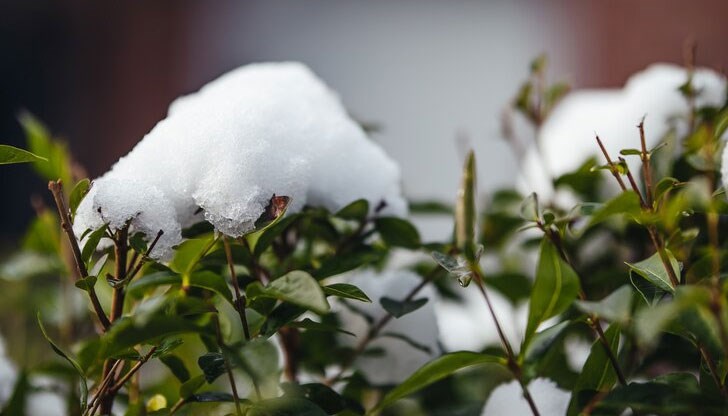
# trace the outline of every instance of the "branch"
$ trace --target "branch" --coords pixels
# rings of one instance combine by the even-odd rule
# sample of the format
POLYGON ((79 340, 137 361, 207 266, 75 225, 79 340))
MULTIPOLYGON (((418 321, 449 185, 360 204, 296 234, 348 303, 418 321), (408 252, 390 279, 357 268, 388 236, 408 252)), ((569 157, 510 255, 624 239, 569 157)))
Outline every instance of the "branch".
MULTIPOLYGON (((77 275, 77 281, 88 276, 88 272, 85 265, 76 237, 73 231, 71 222, 63 194, 62 183, 60 179, 57 181, 49 181, 48 188, 52 193, 58 211, 61 222, 61 226, 66 235, 72 250, 75 262, 77 275)), ((87 290, 94 310, 103 329, 105 331, 109 328, 110 322, 103 309, 93 286, 87 290)))

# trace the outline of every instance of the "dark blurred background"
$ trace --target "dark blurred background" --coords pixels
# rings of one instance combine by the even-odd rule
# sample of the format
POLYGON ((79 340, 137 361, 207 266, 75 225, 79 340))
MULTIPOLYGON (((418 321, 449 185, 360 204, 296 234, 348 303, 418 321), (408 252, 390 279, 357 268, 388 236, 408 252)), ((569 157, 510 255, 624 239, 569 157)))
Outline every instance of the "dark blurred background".
MULTIPOLYGON (((424 0, 334 1, 315 0, 207 1, 157 0, 153 1, 1 0, 0 5, 0 142, 24 146, 24 140, 15 116, 22 108, 36 114, 69 143, 74 155, 92 177, 103 173, 161 119, 173 98, 195 90, 226 71, 248 62, 268 60, 302 60, 339 92, 350 111, 361 120, 379 123, 384 129, 374 137, 401 164, 406 194, 412 198, 451 199, 457 182, 459 159, 455 136, 466 137, 476 149, 480 166, 480 185, 484 190, 512 183, 517 164, 498 132, 501 112, 525 78, 530 60, 541 52, 548 53, 552 78, 566 80, 576 87, 618 87, 632 73, 655 61, 683 63, 685 44, 692 41, 698 44, 697 63, 721 70, 728 64, 728 1, 639 0, 587 1, 582 0, 485 2, 424 0)), ((0 171, 3 200, 0 221, 0 240, 18 235, 31 217, 30 194, 45 194, 45 185, 25 166, 5 166, 0 171)))

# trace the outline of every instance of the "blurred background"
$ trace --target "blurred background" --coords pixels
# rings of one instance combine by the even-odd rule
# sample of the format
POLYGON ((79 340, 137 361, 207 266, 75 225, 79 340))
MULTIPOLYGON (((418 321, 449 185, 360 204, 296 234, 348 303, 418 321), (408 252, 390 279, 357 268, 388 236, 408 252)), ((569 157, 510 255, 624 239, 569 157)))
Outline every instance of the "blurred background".
MULTIPOLYGON (((683 63, 685 45, 693 40, 698 46, 697 64, 722 70, 728 64, 727 33, 728 2, 719 0, 679 1, 675 0, 555 1, 500 1, 428 0, 368 1, 340 0, 191 1, 173 0, 117 2, 93 2, 74 0, 1 0, 0 5, 0 142, 23 146, 24 140, 15 114, 25 108, 45 121, 57 135, 63 136, 91 178, 104 172, 165 116, 168 104, 177 96, 194 91, 217 76, 240 65, 257 61, 299 60, 307 64, 341 95, 345 104, 356 118, 382 126, 374 138, 401 164, 405 191, 410 199, 452 200, 465 147, 475 147, 480 169, 479 186, 483 192, 514 183, 517 161, 502 138, 500 120, 505 108, 528 73, 529 62, 540 53, 549 54, 549 73, 554 80, 565 80, 577 88, 618 87, 633 73, 656 61, 683 63)), ((31 194, 46 195, 45 186, 27 166, 17 165, 0 169, 0 184, 3 190, 0 241, 10 241, 23 231, 32 215, 31 194)))

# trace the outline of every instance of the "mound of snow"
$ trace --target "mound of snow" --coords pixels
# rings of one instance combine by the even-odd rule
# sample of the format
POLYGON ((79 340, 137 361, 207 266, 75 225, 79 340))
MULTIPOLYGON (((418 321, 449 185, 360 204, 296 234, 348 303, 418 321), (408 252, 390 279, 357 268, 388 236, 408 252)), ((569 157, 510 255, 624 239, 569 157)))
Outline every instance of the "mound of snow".
MULTIPOLYGON (((620 150, 627 148, 640 148, 640 140, 637 125, 645 114, 645 135, 648 148, 655 147, 671 128, 675 128, 679 138, 687 132, 688 103, 678 89, 687 81, 687 70, 679 66, 667 64, 653 64, 643 71, 633 75, 622 89, 592 90, 579 90, 568 94, 547 119, 538 134, 539 146, 531 146, 523 160, 518 187, 525 193, 535 192, 549 200, 553 195, 552 179, 575 170, 590 157, 597 157, 600 163, 604 161, 595 140, 595 134, 599 135, 611 157, 616 160, 620 150)), ((726 98, 726 78, 710 69, 696 69, 693 76, 693 84, 700 93, 695 102, 697 107, 722 105, 726 98)), ((630 170, 638 169, 637 159, 633 157, 630 170)))
POLYGON ((160 229, 165 233, 152 254, 157 258, 164 257, 181 239, 180 230, 204 218, 219 231, 230 236, 239 236, 251 230, 273 194, 292 197, 291 211, 299 210, 305 205, 324 207, 334 212, 356 199, 367 198, 372 209, 384 200, 386 207, 381 213, 388 215, 406 215, 407 208, 400 189, 400 173, 397 165, 380 147, 367 138, 360 126, 350 118, 338 97, 305 66, 299 63, 264 63, 244 66, 228 73, 203 87, 199 92, 177 99, 170 107, 167 118, 159 122, 129 154, 119 160, 108 173, 95 180, 89 193, 78 208, 74 228, 79 237, 86 229, 96 229, 107 222, 114 230, 130 221, 132 230, 144 232, 150 241, 160 229))

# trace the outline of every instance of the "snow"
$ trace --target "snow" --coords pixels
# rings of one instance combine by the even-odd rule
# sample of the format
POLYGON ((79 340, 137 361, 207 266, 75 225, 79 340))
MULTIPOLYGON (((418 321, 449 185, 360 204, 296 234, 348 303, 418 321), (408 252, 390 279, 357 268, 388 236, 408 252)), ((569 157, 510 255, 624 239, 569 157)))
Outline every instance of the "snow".
MULTIPOLYGON (((525 193, 536 192, 545 199, 550 199, 554 192, 550 179, 575 170, 590 157, 595 156, 600 164, 605 162, 595 140, 595 134, 599 135, 611 157, 616 160, 620 150, 640 147, 639 131, 636 127, 645 114, 645 134, 648 148, 653 148, 674 126, 679 138, 687 132, 688 102, 677 89, 687 81, 687 69, 669 64, 653 64, 644 70, 633 75, 622 89, 578 90, 567 95, 557 106, 543 125, 538 135, 540 151, 535 145, 530 148, 522 161, 521 176, 518 180, 518 187, 525 193)), ((696 107, 723 105, 726 95, 726 79, 718 73, 708 69, 699 68, 694 71, 693 84, 701 93, 696 100, 696 107)), ((639 166, 636 157, 630 157, 630 168, 634 171, 639 166)))
POLYGON ((160 229, 165 233, 152 256, 163 258, 181 239, 179 230, 203 219, 209 221, 219 231, 233 237, 251 231, 273 194, 292 197, 291 212, 299 211, 305 205, 324 207, 333 212, 360 198, 368 198, 372 211, 382 200, 387 203, 381 215, 406 215, 407 207, 400 190, 400 173, 397 164, 376 144, 369 139, 359 125, 349 117, 339 97, 301 63, 285 62, 253 64, 238 68, 205 85, 200 91, 177 99, 170 107, 168 116, 153 128, 130 153, 120 159, 109 172, 94 181, 90 192, 78 208, 74 228, 79 237, 87 228, 95 229, 107 221, 113 231, 130 220, 133 230, 144 232, 151 241, 160 229))
MULTIPOLYGON (((519 416, 531 414, 531 410, 523 395, 522 389, 518 381, 514 380, 497 387, 491 394, 482 412, 481 416, 519 416)), ((531 381, 527 387, 541 416, 561 416, 566 414, 570 399, 570 393, 561 389, 551 380, 544 378, 538 378, 531 381)))
MULTIPOLYGON (((373 385, 388 385, 401 382, 427 362, 435 358, 441 352, 438 343, 438 329, 436 324, 434 306, 436 299, 435 290, 428 284, 416 295, 415 299, 427 298, 428 302, 419 309, 399 318, 392 318, 379 334, 388 333, 401 334, 420 345, 428 348, 431 353, 415 348, 405 341, 394 337, 380 337, 371 342, 368 347, 384 350, 385 356, 360 356, 354 364, 373 385)), ((395 300, 402 300, 421 282, 421 278, 413 272, 405 270, 391 270, 379 273, 369 270, 365 270, 354 274, 345 281, 358 287, 371 298, 372 303, 358 302, 351 304, 358 310, 374 318, 375 322, 386 314, 380 303, 381 297, 388 297, 395 300)), ((342 324, 342 328, 355 334, 356 338, 345 335, 341 335, 341 341, 353 345, 359 342, 366 334, 370 326, 362 316, 342 306, 338 307, 342 324)))

